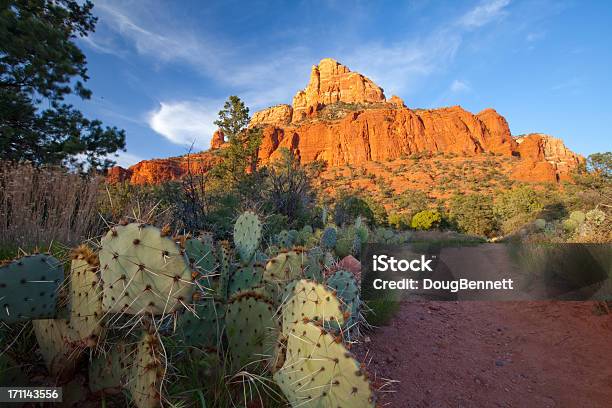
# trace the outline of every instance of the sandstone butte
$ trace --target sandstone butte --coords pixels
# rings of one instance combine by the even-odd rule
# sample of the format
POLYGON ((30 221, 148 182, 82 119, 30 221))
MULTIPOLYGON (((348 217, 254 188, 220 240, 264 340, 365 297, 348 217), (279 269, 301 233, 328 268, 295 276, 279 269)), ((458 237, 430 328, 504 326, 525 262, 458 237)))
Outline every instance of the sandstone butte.
MULTIPOLYGON (((304 164, 322 158, 330 168, 351 165, 355 167, 371 162, 379 162, 399 159, 417 153, 454 153, 469 157, 493 153, 514 158, 512 166, 509 170, 509 178, 529 182, 557 182, 569 178, 570 172, 583 161, 583 157, 569 150, 560 139, 538 133, 513 137, 505 118, 492 109, 486 109, 474 115, 458 106, 435 109, 409 109, 397 95, 386 100, 383 89, 362 74, 350 71, 347 67, 327 57, 312 68, 309 82, 305 89, 297 92, 291 105, 282 104, 254 113, 249 126, 262 128, 263 138, 259 153, 260 160, 264 164, 278 157, 281 148, 291 149, 304 164)), ((225 141, 222 132, 216 131, 212 138, 210 150, 187 156, 142 161, 127 169, 116 167, 109 170, 108 178, 110 182, 127 181, 136 184, 155 183, 179 179, 186 175, 189 168, 196 173, 208 171, 215 162, 214 150, 222 148, 225 141)))

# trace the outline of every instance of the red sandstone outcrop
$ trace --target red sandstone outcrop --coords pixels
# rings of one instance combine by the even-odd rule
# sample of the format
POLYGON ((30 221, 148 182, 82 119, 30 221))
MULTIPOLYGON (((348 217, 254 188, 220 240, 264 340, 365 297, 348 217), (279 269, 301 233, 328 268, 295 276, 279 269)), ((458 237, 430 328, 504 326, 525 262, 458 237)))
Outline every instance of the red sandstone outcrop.
MULTIPOLYGON (((333 59, 323 59, 313 68, 308 86, 294 96, 293 105, 277 105, 254 114, 249 126, 256 126, 262 129, 263 140, 259 150, 259 158, 264 164, 278 157, 281 147, 294 151, 303 163, 321 159, 327 162, 329 166, 358 165, 368 162, 398 159, 417 153, 455 153, 468 156, 490 153, 513 157, 511 176, 517 180, 532 181, 557 181, 569 178, 570 172, 584 159, 566 148, 562 141, 547 135, 535 134, 513 138, 506 120, 493 109, 486 109, 475 115, 458 106, 436 109, 408 109, 400 97, 394 96, 386 101, 383 89, 361 74, 353 72, 333 59)), ((133 183, 153 183, 178 179, 187 174, 188 162, 194 172, 206 172, 215 162, 215 156, 208 151, 188 157, 183 157, 143 161, 128 169, 114 168, 108 172, 109 181, 129 181, 133 183)), ((211 150, 220 148, 225 143, 222 132, 216 131, 211 142, 211 150)))
POLYGON ((456 106, 447 108, 424 110, 397 109, 392 107, 360 110, 351 112, 338 121, 310 121, 285 127, 269 126, 264 128, 263 148, 260 152, 260 159, 265 163, 271 158, 276 150, 284 147, 295 151, 305 163, 321 158, 333 166, 349 164, 356 165, 369 161, 383 161, 422 152, 449 152, 472 155, 487 152, 496 152, 511 155, 516 146, 505 119, 492 110, 476 115, 456 106))
POLYGON ((518 180, 531 181, 570 180, 570 175, 571 171, 584 162, 584 158, 568 149, 560 139, 544 134, 535 133, 522 136, 516 138, 517 145, 517 150, 523 160, 517 165, 513 171, 514 178, 518 180))
POLYGON ((397 106, 402 108, 406 108, 406 106, 402 98, 399 97, 395 95, 391 95, 393 96, 388 100, 389 103, 397 106))
POLYGON ((274 125, 284 126, 289 124, 292 120, 293 108, 289 105, 285 104, 281 104, 263 110, 255 113, 252 118, 249 126, 274 125))
POLYGON ((221 148, 225 142, 225 138, 223 132, 220 130, 216 130, 212 136, 210 148, 212 150, 221 148))
POLYGON ((318 65, 312 67, 309 83, 305 89, 297 92, 293 99, 293 122, 297 122, 316 113, 321 106, 341 102, 352 103, 385 102, 384 90, 362 74, 351 71, 345 66, 330 58, 326 58, 320 61, 318 65))

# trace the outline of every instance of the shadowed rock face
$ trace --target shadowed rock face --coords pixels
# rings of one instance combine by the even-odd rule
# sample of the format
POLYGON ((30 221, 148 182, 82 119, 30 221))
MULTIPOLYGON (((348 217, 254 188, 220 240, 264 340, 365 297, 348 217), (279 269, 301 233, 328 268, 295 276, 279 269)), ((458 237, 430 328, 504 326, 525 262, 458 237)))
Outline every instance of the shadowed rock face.
MULTIPOLYGON (((519 158, 510 173, 511 178, 526 181, 557 181, 569 178, 569 173, 585 159, 566 148, 561 140, 543 134, 532 134, 516 138, 512 137, 507 121, 493 109, 486 109, 475 115, 458 106, 435 109, 409 109, 397 95, 386 101, 383 90, 368 78, 327 57, 312 67, 310 81, 305 89, 297 92, 291 105, 277 105, 255 113, 249 126, 262 128, 263 139, 259 154, 262 164, 278 158, 280 148, 287 148, 295 152, 304 164, 319 159, 325 160, 329 166, 358 165, 371 161, 383 161, 397 159, 416 153, 431 152, 455 153, 469 156, 493 153, 519 158)), ((128 180, 133 183, 154 183, 181 178, 187 173, 187 157, 143 161, 128 169, 114 168, 109 173, 109 181, 128 180)), ((206 171, 213 165, 214 157, 208 151, 192 156, 190 166, 198 171, 206 171)), ((221 148, 224 143, 223 136, 218 130, 211 141, 211 150, 221 148)))

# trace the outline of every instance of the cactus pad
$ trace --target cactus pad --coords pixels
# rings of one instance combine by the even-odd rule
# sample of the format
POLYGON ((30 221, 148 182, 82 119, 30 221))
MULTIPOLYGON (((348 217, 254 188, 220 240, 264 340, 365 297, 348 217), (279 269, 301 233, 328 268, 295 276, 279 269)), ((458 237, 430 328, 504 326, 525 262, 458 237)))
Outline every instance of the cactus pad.
POLYGON ((234 243, 239 256, 243 264, 249 263, 253 258, 258 247, 259 247, 262 235, 262 226, 261 222, 256 214, 250 211, 246 211, 239 216, 234 226, 234 243))
POLYGON ((158 228, 144 224, 133 223, 125 226, 115 226, 102 240, 102 247, 99 253, 104 290, 103 303, 106 310, 116 313, 139 314, 143 313, 159 315, 169 313, 182 307, 186 299, 190 299, 195 287, 186 255, 173 240, 163 235, 158 228))
POLYGON ((62 264, 55 258, 46 254, 37 254, 20 258, 0 267, 0 322, 10 323, 55 317, 56 313, 57 293, 60 285, 64 278, 62 264))
POLYGON ((199 281, 203 288, 212 288, 212 275, 216 273, 215 266, 214 248, 211 240, 204 237, 198 238, 191 238, 185 241, 185 250, 191 269, 196 271, 200 274, 199 281))
POLYGON ((350 318, 347 322, 349 326, 352 326, 358 322, 361 304, 361 300, 359 294, 359 287, 357 281, 351 273, 343 270, 340 270, 331 275, 330 275, 326 283, 332 289, 336 291, 337 296, 341 302, 344 308, 344 310, 350 313, 350 318))
POLYGON ((102 303, 102 287, 99 276, 99 263, 97 255, 92 252, 89 248, 82 246, 72 252, 73 261, 72 259, 70 274, 70 326, 79 338, 84 340, 88 345, 93 346, 98 342, 103 329, 101 321, 104 314, 102 303))
POLYGON ((252 364, 266 366, 272 358, 274 347, 279 331, 278 322, 274 315, 275 310, 272 304, 261 296, 253 293, 245 293, 234 298, 227 304, 226 313, 226 331, 229 343, 230 354, 235 368, 242 368, 246 365, 252 364))
POLYGON ((300 279, 303 275, 303 268, 306 261, 306 256, 303 251, 298 250, 283 252, 268 261, 265 268, 264 275, 264 282, 285 283, 293 280, 300 279))
POLYGON ((133 363, 131 367, 129 379, 127 385, 134 403, 139 408, 148 408, 161 406, 161 390, 165 372, 167 367, 167 362, 164 356, 163 348, 157 336, 153 334, 145 333, 142 338, 137 344, 136 349, 133 354, 133 363))
POLYGON ((186 346, 192 346, 206 348, 217 348, 221 342, 221 338, 224 326, 224 305, 215 301, 211 298, 205 298, 200 301, 200 303, 193 305, 197 316, 187 309, 177 320, 177 331, 186 346))
POLYGON ((133 359, 133 354, 136 348, 136 344, 129 345, 123 342, 120 342, 113 345, 111 349, 104 353, 99 355, 93 359, 89 367, 89 386, 91 391, 95 393, 101 391, 116 392, 121 390, 129 379, 130 369, 133 359))
POLYGON ((333 326, 342 327, 345 319, 344 312, 338 299, 333 292, 329 290, 324 286, 315 282, 307 280, 300 280, 290 284, 286 287, 283 302, 281 307, 282 325, 283 334, 288 335, 291 329, 299 322, 306 321, 331 322, 333 326))
POLYGON ((68 321, 63 319, 48 319, 46 320, 33 320, 32 322, 37 340, 40 350, 49 372, 52 376, 65 378, 71 375, 75 369, 84 347, 78 344, 79 339, 76 333, 70 326, 68 321))
POLYGON ((281 232, 276 235, 276 242, 281 248, 286 249, 287 249, 293 246, 294 242, 294 240, 292 236, 289 231, 285 230, 282 230, 281 232))
POLYGON ((291 330, 288 339, 284 365, 274 375, 275 380, 293 407, 324 408, 330 407, 371 408, 375 407, 375 397, 366 375, 362 370, 358 362, 354 359, 341 342, 320 327, 310 323, 298 323, 291 330))
POLYGON ((236 293, 254 288, 260 286, 262 282, 264 270, 264 265, 256 264, 251 266, 243 266, 236 269, 232 274, 229 280, 228 289, 230 296, 236 293))
POLYGON ((331 227, 327 227, 323 232, 320 243, 322 248, 327 249, 331 249, 335 247, 337 239, 337 232, 335 228, 331 227))

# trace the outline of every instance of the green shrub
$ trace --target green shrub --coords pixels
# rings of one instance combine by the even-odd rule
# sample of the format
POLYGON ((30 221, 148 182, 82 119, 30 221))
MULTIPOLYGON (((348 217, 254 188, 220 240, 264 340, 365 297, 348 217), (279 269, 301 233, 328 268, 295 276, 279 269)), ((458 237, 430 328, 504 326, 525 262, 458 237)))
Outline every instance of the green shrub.
POLYGON ((570 219, 574 220, 577 224, 581 224, 585 221, 586 217, 585 213, 582 211, 572 211, 570 214, 570 219))
POLYGON ((497 222, 493 208, 493 201, 490 195, 482 194, 469 194, 467 195, 456 195, 451 199, 449 209, 451 219, 461 231, 473 234, 485 236, 493 236, 497 229, 497 222))
POLYGON ((388 224, 392 227, 400 230, 407 229, 411 224, 411 219, 408 214, 392 213, 388 215, 388 224))
POLYGON ((438 227, 442 220, 441 214, 436 210, 424 210, 414 215, 411 222, 411 227, 417 229, 423 230, 427 230, 438 227))

